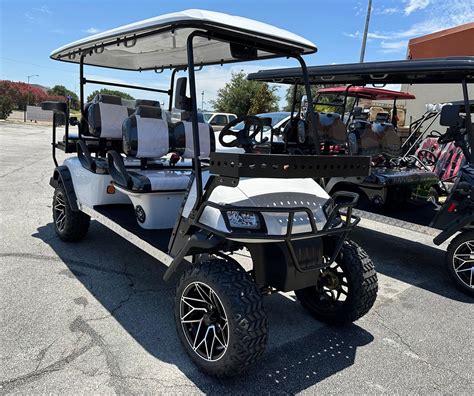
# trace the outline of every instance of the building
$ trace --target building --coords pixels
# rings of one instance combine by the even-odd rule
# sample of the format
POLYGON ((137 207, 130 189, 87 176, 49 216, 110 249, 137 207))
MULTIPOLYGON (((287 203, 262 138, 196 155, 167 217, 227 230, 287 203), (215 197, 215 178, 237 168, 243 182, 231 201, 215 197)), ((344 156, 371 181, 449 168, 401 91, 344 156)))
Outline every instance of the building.
MULTIPOLYGON (((407 55, 408 59, 438 58, 442 57, 463 56, 474 56, 474 22, 463 25, 436 32, 423 36, 411 39, 408 44, 407 55)), ((421 116, 425 110, 425 103, 441 103, 462 100, 463 97, 461 84, 435 84, 431 85, 402 85, 402 91, 408 91, 416 96, 416 100, 406 101, 407 115, 407 125, 411 118, 415 119, 421 116)), ((474 88, 472 83, 468 88, 470 99, 474 99, 474 88)))

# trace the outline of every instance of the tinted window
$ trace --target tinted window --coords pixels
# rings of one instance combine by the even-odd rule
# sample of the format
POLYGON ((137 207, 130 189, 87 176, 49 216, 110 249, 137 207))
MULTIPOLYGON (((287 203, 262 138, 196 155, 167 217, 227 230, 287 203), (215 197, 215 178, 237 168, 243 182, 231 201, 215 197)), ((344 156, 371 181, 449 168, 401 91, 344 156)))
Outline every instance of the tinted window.
POLYGON ((229 115, 229 121, 232 121, 236 119, 237 117, 233 115, 229 115))
POLYGON ((216 125, 223 126, 227 124, 227 117, 224 115, 217 115, 212 119, 211 124, 212 125, 216 125))

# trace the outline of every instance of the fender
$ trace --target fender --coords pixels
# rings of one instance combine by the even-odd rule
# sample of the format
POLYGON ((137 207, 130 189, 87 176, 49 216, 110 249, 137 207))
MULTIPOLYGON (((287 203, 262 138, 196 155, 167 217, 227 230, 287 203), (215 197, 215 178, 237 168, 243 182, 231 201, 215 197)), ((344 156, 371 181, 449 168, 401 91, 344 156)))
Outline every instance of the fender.
POLYGON ((456 219, 449 223, 439 235, 435 237, 433 241, 435 245, 439 245, 445 241, 450 237, 468 225, 474 223, 474 213, 471 213, 466 216, 464 216, 460 219, 456 219))
POLYGON ((50 179, 50 184, 53 188, 57 188, 60 183, 64 186, 68 203, 70 207, 73 211, 79 211, 77 203, 77 198, 75 193, 71 175, 69 170, 66 166, 62 165, 57 167, 54 171, 53 175, 50 179))

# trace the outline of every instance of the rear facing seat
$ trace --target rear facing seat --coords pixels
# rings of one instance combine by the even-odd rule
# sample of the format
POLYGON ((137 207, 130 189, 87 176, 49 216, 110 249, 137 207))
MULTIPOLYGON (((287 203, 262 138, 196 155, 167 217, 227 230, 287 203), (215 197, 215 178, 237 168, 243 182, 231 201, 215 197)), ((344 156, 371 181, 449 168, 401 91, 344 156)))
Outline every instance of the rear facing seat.
MULTIPOLYGON (((123 151, 129 157, 144 160, 161 158, 171 152, 176 152, 184 158, 192 158, 194 153, 193 149, 192 128, 191 121, 179 121, 174 124, 169 125, 160 108, 149 106, 138 106, 137 110, 123 124, 123 151)), ((130 191, 139 193, 152 192, 186 191, 191 175, 191 171, 163 169, 159 170, 153 169, 127 170, 124 165, 123 159, 117 152, 109 151, 108 156, 109 171, 116 184, 130 191)), ((207 157, 214 146, 211 142, 214 135, 209 125, 204 123, 199 123, 199 128, 201 147, 201 157, 207 157)))

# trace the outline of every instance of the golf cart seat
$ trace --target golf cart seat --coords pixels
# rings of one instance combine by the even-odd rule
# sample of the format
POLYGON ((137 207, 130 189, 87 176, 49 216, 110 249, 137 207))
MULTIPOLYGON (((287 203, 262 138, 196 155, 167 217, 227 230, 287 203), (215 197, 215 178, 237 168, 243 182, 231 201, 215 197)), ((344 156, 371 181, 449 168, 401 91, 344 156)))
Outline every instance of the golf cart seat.
POLYGON ((321 144, 322 143, 332 145, 338 145, 347 143, 347 133, 346 128, 344 124, 341 119, 340 115, 336 113, 325 113, 321 112, 319 113, 315 113, 316 119, 316 125, 321 144))
POLYGON ((394 127, 392 123, 388 119, 388 113, 383 113, 378 115, 372 126, 373 131, 379 136, 379 140, 381 144, 380 149, 380 153, 395 157, 401 155, 401 140, 394 127))
POLYGON ((351 155, 374 156, 380 154, 380 136, 375 133, 370 122, 357 119, 349 125, 349 132, 348 137, 351 155))
MULTIPOLYGON (((88 128, 82 127, 82 133, 87 136, 91 136, 98 139, 93 143, 98 146, 98 152, 104 154, 109 150, 121 151, 122 141, 122 124, 127 117, 134 111, 135 101, 126 100, 118 96, 111 95, 97 94, 93 100, 84 106, 84 111, 88 128)), ((78 140, 77 145, 77 155, 83 167, 94 173, 104 174, 108 173, 107 160, 103 157, 92 157, 86 141, 82 140, 78 140)))

